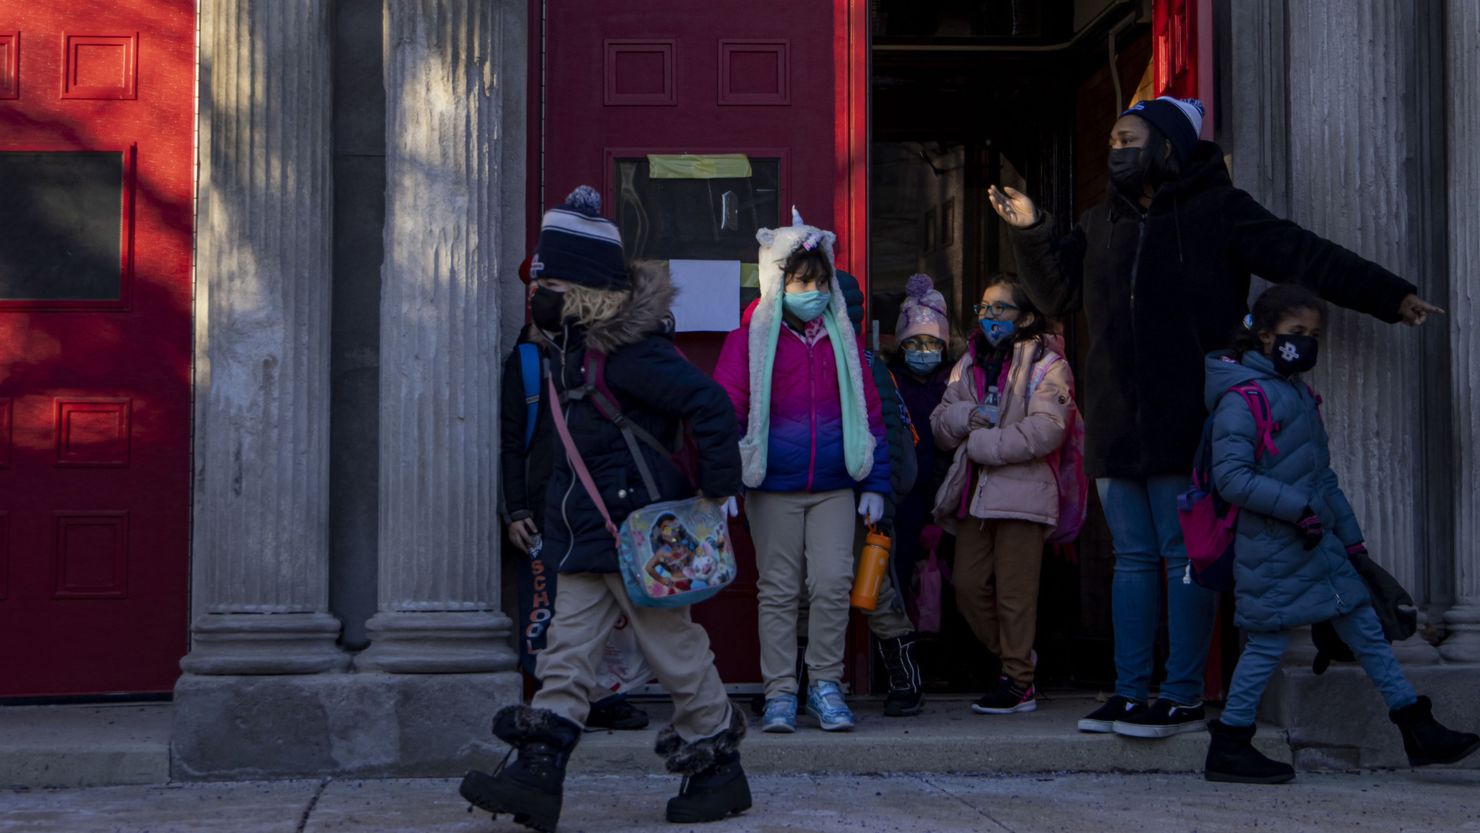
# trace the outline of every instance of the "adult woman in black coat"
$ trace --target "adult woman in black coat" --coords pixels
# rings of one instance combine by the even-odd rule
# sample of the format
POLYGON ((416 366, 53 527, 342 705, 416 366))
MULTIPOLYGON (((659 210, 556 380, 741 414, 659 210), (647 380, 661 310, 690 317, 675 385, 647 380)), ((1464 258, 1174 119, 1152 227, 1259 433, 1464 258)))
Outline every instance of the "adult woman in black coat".
POLYGON ((1112 595, 1117 671, 1116 696, 1079 723, 1080 730, 1156 738, 1203 728, 1202 669, 1215 616, 1216 595, 1182 579, 1187 565, 1174 502, 1185 488, 1206 413, 1203 403, 1203 357, 1226 346, 1246 313, 1251 273, 1276 282, 1302 282, 1329 301, 1389 321, 1417 325, 1440 310, 1419 298, 1415 286, 1383 268, 1268 211, 1232 183, 1218 145, 1197 139, 1202 119, 1201 103, 1165 98, 1138 103, 1115 123, 1110 136, 1111 188, 1104 202, 1086 211, 1068 236, 1058 237, 1050 217, 1016 189, 991 187, 988 200, 1010 229, 1020 273, 1035 302, 1051 316, 1083 311, 1089 332, 1089 351, 1084 376, 1087 474, 1096 479, 1114 542, 1116 564, 1112 595), (1160 700, 1148 706, 1162 561, 1166 564, 1170 654, 1160 700))

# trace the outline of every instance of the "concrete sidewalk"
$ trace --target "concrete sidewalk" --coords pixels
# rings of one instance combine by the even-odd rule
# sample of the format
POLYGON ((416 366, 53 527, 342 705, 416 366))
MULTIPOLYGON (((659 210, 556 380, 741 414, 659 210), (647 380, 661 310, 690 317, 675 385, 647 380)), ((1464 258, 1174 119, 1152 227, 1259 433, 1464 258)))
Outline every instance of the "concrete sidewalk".
MULTIPOLYGON (((1480 830, 1480 771, 1426 770, 1347 775, 1301 775, 1294 785, 1267 787, 1210 784, 1193 775, 1081 775, 996 778, 940 775, 808 776, 759 775, 751 779, 756 808, 742 816, 710 826, 668 826, 662 819, 663 802, 678 789, 677 778, 650 776, 574 776, 568 784, 561 833, 633 833, 651 831, 726 833, 845 833, 1245 833, 1251 831, 1457 833, 1480 830)), ((482 812, 470 813, 456 794, 455 780, 426 780, 249 782, 0 792, 0 833, 412 833, 528 833, 505 818, 494 821, 482 812)))
MULTIPOLYGON (((858 728, 848 733, 822 733, 804 716, 795 735, 766 735, 753 728, 745 743, 747 768, 758 774, 869 774, 885 772, 983 773, 1014 775, 1048 772, 1200 772, 1208 739, 1202 731, 1155 742, 1077 732, 1077 719, 1097 706, 1092 696, 1065 693, 1042 701, 1038 712, 1008 716, 973 715, 966 699, 931 698, 923 715, 908 719, 883 718, 878 699, 855 698, 858 728)), ((8 707, 0 710, 0 787, 60 788, 159 783, 190 778, 170 765, 170 704, 144 705, 8 707)), ((585 775, 660 773, 661 763, 651 750, 658 728, 670 721, 670 703, 643 703, 654 719, 649 729, 637 732, 592 732, 585 736, 572 760, 571 772, 585 775)), ((468 738, 458 753, 429 764, 388 772, 322 771, 304 769, 287 777, 453 777, 472 767, 492 768, 504 754, 504 747, 487 734, 468 738)), ((1256 740, 1266 754, 1288 761, 1291 753, 1282 729, 1264 729, 1256 740)), ((266 776, 261 770, 244 767, 214 774, 219 780, 254 780, 266 776)), ((748 701, 736 700, 737 708, 748 708, 748 701)))

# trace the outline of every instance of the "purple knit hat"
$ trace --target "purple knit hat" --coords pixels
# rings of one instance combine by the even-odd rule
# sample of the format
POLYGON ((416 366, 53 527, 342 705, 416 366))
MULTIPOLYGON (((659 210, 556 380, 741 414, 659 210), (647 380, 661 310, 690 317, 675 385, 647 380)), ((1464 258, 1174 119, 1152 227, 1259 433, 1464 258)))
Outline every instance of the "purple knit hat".
POLYGON ((906 284, 906 297, 902 304, 895 331, 896 340, 900 342, 917 335, 928 335, 949 343, 949 326, 945 300, 942 294, 934 289, 933 281, 928 274, 916 273, 910 277, 906 284))

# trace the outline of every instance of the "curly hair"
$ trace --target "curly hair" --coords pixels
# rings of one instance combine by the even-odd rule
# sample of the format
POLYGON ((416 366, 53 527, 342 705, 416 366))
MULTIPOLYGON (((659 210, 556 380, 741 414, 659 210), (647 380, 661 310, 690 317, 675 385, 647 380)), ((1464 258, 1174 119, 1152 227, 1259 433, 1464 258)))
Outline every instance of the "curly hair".
POLYGON ((1328 318, 1327 304, 1313 290, 1298 284, 1279 284, 1266 289, 1256 300, 1251 313, 1233 335, 1232 350, 1240 361, 1247 352, 1263 353, 1265 348, 1258 335, 1262 332, 1272 332, 1283 319, 1304 310, 1315 311, 1323 324, 1328 318))

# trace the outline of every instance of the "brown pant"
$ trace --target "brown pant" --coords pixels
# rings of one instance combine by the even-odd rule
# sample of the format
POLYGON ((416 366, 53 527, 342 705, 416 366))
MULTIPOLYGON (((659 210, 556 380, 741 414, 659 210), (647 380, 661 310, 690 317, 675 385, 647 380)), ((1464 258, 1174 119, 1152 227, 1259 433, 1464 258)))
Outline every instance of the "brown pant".
POLYGON ((746 510, 757 557, 761 667, 767 699, 797 693, 796 664, 799 602, 805 592, 809 605, 807 650, 805 657, 809 678, 814 682, 841 682, 854 567, 855 498, 851 489, 820 493, 776 493, 753 491, 747 495, 746 510))
POLYGON ((1049 530, 1045 525, 1026 521, 965 519, 958 524, 957 543, 952 577, 958 607, 979 640, 1002 661, 1003 672, 1019 685, 1026 686, 1035 680, 1031 657, 1036 636, 1036 620, 1043 546, 1049 530))
POLYGON ((690 620, 690 608, 658 608, 633 606, 619 574, 574 573, 561 575, 546 649, 537 656, 537 674, 543 685, 532 700, 533 707, 547 709, 584 726, 591 702, 608 694, 596 685, 596 667, 619 616, 625 614, 649 666, 676 704, 673 724, 680 736, 689 742, 712 736, 728 727, 731 708, 725 688, 716 670, 706 630, 690 620))

